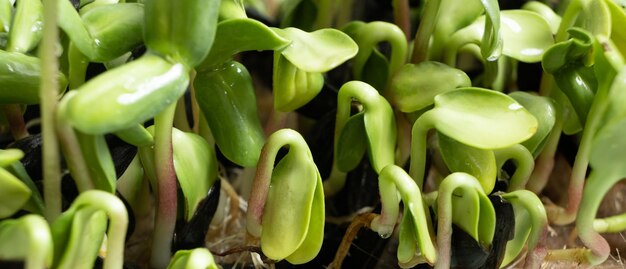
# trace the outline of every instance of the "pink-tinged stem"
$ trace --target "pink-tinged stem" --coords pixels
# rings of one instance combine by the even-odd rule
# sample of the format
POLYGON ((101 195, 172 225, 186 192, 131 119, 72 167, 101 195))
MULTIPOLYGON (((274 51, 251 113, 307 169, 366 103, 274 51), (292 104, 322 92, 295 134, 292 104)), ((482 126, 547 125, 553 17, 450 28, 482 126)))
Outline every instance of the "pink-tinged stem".
POLYGON ((8 121, 11 133, 14 139, 17 140, 27 137, 29 134, 26 128, 26 124, 25 124, 20 105, 14 104, 9 104, 7 105, 1 106, 8 121))
POLYGON ((169 262, 171 253, 171 244, 176 222, 177 204, 177 181, 173 163, 172 130, 176 104, 175 102, 154 118, 155 126, 154 145, 157 186, 157 195, 156 200, 157 204, 155 226, 153 237, 151 259, 150 263, 152 268, 166 268, 169 262))

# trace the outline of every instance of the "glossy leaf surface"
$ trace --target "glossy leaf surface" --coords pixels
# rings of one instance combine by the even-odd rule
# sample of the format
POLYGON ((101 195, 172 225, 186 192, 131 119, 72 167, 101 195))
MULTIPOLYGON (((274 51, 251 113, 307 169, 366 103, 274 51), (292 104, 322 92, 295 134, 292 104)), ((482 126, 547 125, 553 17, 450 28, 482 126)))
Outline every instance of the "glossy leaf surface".
POLYGON ((146 54, 139 59, 118 68, 108 71, 89 81, 79 88, 77 94, 68 100, 66 117, 74 127, 86 133, 93 134, 102 134, 130 128, 136 124, 144 122, 152 117, 182 96, 188 85, 189 81, 188 70, 181 64, 172 64, 158 56, 151 54, 146 54))
MULTIPOLYGON (((0 103, 5 104, 39 104, 39 86, 41 73, 40 62, 38 58, 25 55, 21 53, 9 52, 0 49, 0 103)), ((60 87, 65 88, 66 82, 65 76, 59 72, 60 87)))
POLYGON ((197 73, 194 83, 196 98, 201 110, 209 125, 216 142, 221 152, 230 160, 242 166, 249 167, 257 164, 264 141, 264 136, 257 113, 256 100, 250 75, 242 64, 232 61, 213 70, 197 73))
POLYGON ((463 88, 458 90, 439 95, 435 99, 435 108, 422 116, 428 115, 438 131, 462 143, 479 148, 488 149, 501 148, 524 141, 529 138, 535 133, 538 126, 537 120, 522 106, 510 97, 498 92, 477 88, 463 88))

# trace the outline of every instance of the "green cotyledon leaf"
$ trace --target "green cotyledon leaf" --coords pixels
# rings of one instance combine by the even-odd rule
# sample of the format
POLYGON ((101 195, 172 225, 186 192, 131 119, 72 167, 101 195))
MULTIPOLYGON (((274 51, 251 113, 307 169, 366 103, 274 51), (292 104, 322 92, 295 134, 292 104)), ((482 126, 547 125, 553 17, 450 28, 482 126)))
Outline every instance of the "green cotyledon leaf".
POLYGON ((100 134, 109 133, 130 128, 151 118, 182 96, 187 88, 189 81, 188 70, 181 64, 173 64, 156 55, 149 53, 134 61, 106 72, 92 79, 77 89, 77 93, 68 100, 64 117, 76 128, 85 133, 92 134, 100 134))
POLYGON ((531 137, 536 131, 538 124, 534 116, 512 98, 499 92, 478 88, 462 88, 458 90, 439 95, 435 99, 435 108, 426 112, 434 117, 435 128, 446 135, 462 143, 479 148, 488 149, 502 148, 522 142, 531 137))
POLYGON ((364 111, 350 117, 343 127, 338 140, 336 154, 336 164, 339 169, 344 172, 348 172, 354 169, 361 161, 367 149, 368 145, 367 136, 364 124, 364 111))
POLYGON ((216 31, 220 0, 181 0, 177 1, 163 0, 148 0, 143 2, 145 6, 144 27, 144 38, 146 47, 178 62, 182 63, 189 68, 195 67, 202 62, 209 52, 213 43, 216 31))
POLYGON ((338 30, 334 29, 322 29, 309 33, 296 28, 284 28, 286 29, 271 28, 275 33, 292 42, 288 46, 280 50, 280 53, 299 69, 309 72, 326 72, 334 68, 353 57, 358 53, 358 46, 349 36, 338 30))
MULTIPOLYGON (((0 49, 0 104, 39 104, 39 88, 41 72, 39 58, 30 56, 16 52, 7 52, 0 49)), ((58 76, 60 87, 63 90, 67 84, 67 80, 63 74, 59 72, 58 76)))
POLYGON ((324 78, 322 74, 317 72, 309 72, 299 69, 278 52, 274 52, 273 80, 274 108, 279 111, 287 112, 296 110, 312 100, 322 89, 324 82, 324 78))
POLYGON ((220 65, 227 61, 234 55, 240 52, 256 50, 278 50, 290 44, 292 42, 277 34, 264 24, 256 20, 247 18, 239 18, 235 19, 230 19, 222 21, 217 25, 216 36, 214 43, 208 55, 198 69, 203 70, 216 65, 220 65))
POLYGON ((43 15, 43 6, 40 0, 21 0, 18 4, 13 18, 7 46, 7 51, 25 53, 30 51, 37 46, 42 37, 43 15))
POLYGON ((496 159, 493 151, 491 150, 480 149, 460 143, 449 137, 441 133, 438 133, 438 142, 440 151, 444 161, 451 172, 465 172, 477 178, 486 193, 490 193, 493 189, 496 181, 496 177, 498 169, 496 165, 496 159))
POLYGON ((9 172, 3 168, 0 168, 0 184, 3 188, 0 188, 0 195, 2 202, 0 205, 0 218, 5 218, 10 216, 17 212, 29 199, 31 195, 31 190, 19 179, 9 172))
POLYGON ((79 15, 69 1, 59 1, 59 25, 69 37, 72 42, 90 61, 103 62, 112 60, 131 50, 140 44, 142 40, 142 25, 144 18, 144 5, 136 3, 127 3, 100 5, 91 9, 82 16, 79 15))
POLYGON ((527 92, 518 91, 508 94, 514 99, 527 109, 537 119, 538 123, 537 132, 529 139, 521 143, 534 155, 538 155, 542 148, 547 138, 556 122, 556 103, 551 98, 531 94, 527 92))
POLYGON ((315 258, 321 249, 324 237, 325 210, 324 201, 323 184, 318 171, 317 183, 313 200, 311 207, 311 220, 310 220, 307 234, 304 240, 295 252, 290 255, 285 259, 292 264, 302 264, 310 261, 315 258))
POLYGON ((2 253, 2 258, 8 260, 24 260, 24 268, 51 268, 53 256, 53 245, 52 238, 48 224, 42 216, 34 214, 29 214, 18 218, 4 220, 0 222, 0 253, 2 253))
POLYGON ((439 62, 425 61, 418 64, 406 64, 400 69, 392 79, 390 95, 393 103, 403 112, 414 112, 425 108, 433 104, 436 95, 462 87, 468 87, 472 85, 469 77, 462 71, 439 62))
POLYGON ((250 75, 245 67, 239 63, 231 61, 213 69, 197 73, 194 84, 196 99, 202 112, 208 123, 217 145, 221 152, 230 160, 244 167, 254 166, 258 161, 263 144, 265 140, 263 132, 257 112, 256 99, 250 75))

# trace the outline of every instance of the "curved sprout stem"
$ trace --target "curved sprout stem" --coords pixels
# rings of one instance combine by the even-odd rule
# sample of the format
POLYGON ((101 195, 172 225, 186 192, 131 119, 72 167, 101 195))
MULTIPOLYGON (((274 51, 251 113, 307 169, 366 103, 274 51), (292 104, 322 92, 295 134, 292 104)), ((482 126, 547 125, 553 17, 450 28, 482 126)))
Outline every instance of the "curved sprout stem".
POLYGON ((437 261, 435 264, 435 269, 439 269, 450 268, 451 246, 452 224, 453 211, 452 210, 452 200, 453 192, 460 188, 465 192, 482 192, 482 188, 477 179, 468 174, 460 172, 456 172, 449 175, 443 180, 439 188, 437 200, 438 216, 437 235, 438 257, 437 261))
POLYGON ((372 230, 378 232, 381 237, 386 238, 392 234, 399 215, 398 197, 397 193, 399 192, 405 207, 408 207, 410 212, 413 216, 413 220, 416 226, 419 247, 422 254, 430 264, 434 264, 437 259, 437 254, 429 233, 430 215, 426 213, 421 191, 409 175, 401 168, 395 165, 389 165, 381 171, 379 178, 379 185, 382 208, 381 214, 373 219, 370 226, 372 230))
POLYGON ((517 144, 510 147, 494 150, 496 158, 498 170, 501 170, 504 163, 508 160, 513 160, 517 167, 510 179, 509 185, 507 190, 508 192, 525 189, 526 184, 535 166, 534 159, 532 155, 527 148, 519 144, 517 144))
POLYGON ((389 68, 388 81, 390 81, 391 77, 404 65, 407 59, 407 43, 405 35, 397 25, 385 22, 375 21, 367 24, 362 27, 355 39, 356 42, 359 46, 359 51, 353 61, 353 74, 355 79, 360 80, 362 77, 362 72, 368 59, 376 45, 381 42, 389 42, 391 47, 391 58, 389 64, 389 68))
POLYGON ((418 187, 423 187, 425 173, 427 142, 428 131, 433 128, 434 128, 435 114, 430 110, 417 119, 412 128, 411 148, 410 167, 409 174, 415 181, 418 187))
POLYGON ((263 212, 269 191, 270 183, 276 157, 280 149, 285 146, 289 146, 289 150, 306 154, 310 154, 310 151, 306 143, 299 133, 290 129, 283 129, 276 132, 269 137, 262 149, 261 154, 257 168, 256 175, 253 182, 252 189, 249 200, 246 218, 247 231, 251 235, 257 238, 261 236, 262 228, 262 222, 263 212))
MULTIPOLYGON (((128 223, 128 214, 124 203, 114 195, 103 191, 95 190, 90 190, 80 194, 72 204, 70 209, 74 209, 83 207, 87 207, 103 211, 108 216, 109 220, 107 244, 107 257, 105 258, 103 268, 106 269, 115 269, 123 267, 124 255, 124 247, 126 234, 128 223)), ((168 258, 169 261, 169 253, 168 258)))

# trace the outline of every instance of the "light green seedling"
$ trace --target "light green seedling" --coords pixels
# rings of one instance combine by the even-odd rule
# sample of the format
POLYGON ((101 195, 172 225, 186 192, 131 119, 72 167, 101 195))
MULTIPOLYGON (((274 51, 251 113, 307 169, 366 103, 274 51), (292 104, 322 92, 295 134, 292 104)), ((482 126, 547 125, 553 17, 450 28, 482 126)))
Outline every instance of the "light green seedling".
POLYGON ((438 259, 434 268, 450 268, 450 256, 452 228, 453 223, 471 236, 482 246, 488 248, 492 242, 495 230, 496 217, 494 208, 486 194, 477 179, 466 173, 458 172, 449 175, 442 181, 438 189, 437 202, 437 216, 438 220, 437 229, 437 237, 438 259))
POLYGON ((30 269, 51 268, 53 257, 53 245, 52 238, 48 224, 44 218, 38 215, 31 214, 15 219, 9 219, 0 222, 0 251, 3 260, 24 260, 24 269, 30 269))
POLYGON ((512 204, 515 217, 515 229, 513 239, 507 242, 506 249, 501 267, 505 267, 511 263, 522 252, 524 245, 527 245, 527 250, 524 268, 536 268, 540 266, 544 257, 547 253, 541 242, 546 235, 548 226, 548 221, 545 209, 541 201, 536 194, 527 190, 518 190, 500 195, 505 199, 512 204))
MULTIPOLYGON (((502 54, 523 62, 536 62, 540 61, 544 51, 550 47, 554 42, 550 28, 546 20, 534 12, 523 10, 509 10, 501 12, 501 21, 502 27, 500 28, 502 39, 502 54)), ((444 62, 453 67, 456 63, 456 55, 459 49, 468 44, 472 44, 483 45, 483 36, 485 23, 485 17, 481 17, 472 24, 456 32, 445 46, 444 62)))
POLYGON ((334 150, 334 157, 333 166, 330 177, 324 182, 325 195, 332 195, 343 188, 345 181, 345 174, 355 167, 360 161, 364 153, 362 141, 367 141, 367 150, 370 161, 375 171, 379 173, 386 166, 394 163, 395 157, 394 152, 397 138, 396 121, 390 104, 372 87, 366 83, 358 81, 349 81, 341 87, 338 94, 338 102, 335 127, 334 150), (362 112, 351 117, 350 112, 353 98, 357 100, 363 107, 362 112), (355 144, 359 147, 354 149, 347 147, 355 144), (362 129, 366 132, 356 132, 362 129), (363 123, 357 122, 362 120, 363 123))
POLYGON ((324 218, 324 197, 321 178, 307 145, 301 135, 295 131, 288 129, 283 129, 271 134, 263 148, 253 185, 251 196, 248 203, 247 220, 247 230, 250 235, 260 239, 263 253, 272 260, 286 260, 293 264, 300 264, 305 263, 313 259, 321 249, 323 238, 324 218), (289 148, 288 153, 274 166, 278 151, 285 146, 289 148))
MULTIPOLYGON (((185 211, 184 216, 185 220, 189 220, 195 212, 198 205, 206 196, 209 190, 213 185, 217 179, 217 160, 213 149, 208 142, 198 135, 172 128, 172 142, 175 174, 184 197, 185 203, 185 211)), ((154 160, 154 147, 142 147, 139 154, 147 175, 151 182, 153 189, 157 188, 155 171, 157 165, 154 160)), ((147 128, 148 132, 154 133, 154 125, 147 128)))
POLYGON ((215 262, 211 254, 208 249, 202 248, 197 248, 190 250, 180 250, 175 253, 170 262, 167 269, 217 269, 219 268, 215 262))
POLYGON ((5 33, 9 32, 12 18, 13 14, 13 5, 10 0, 1 0, 0 3, 0 33, 5 33))
POLYGON ((276 51, 274 58, 273 78, 274 106, 276 110, 285 112, 292 111, 302 106, 310 101, 319 93, 323 86, 323 73, 333 69, 357 54, 358 48, 355 42, 347 35, 335 29, 322 29, 309 33, 296 28, 287 28, 283 29, 271 28, 275 33, 284 38, 291 41, 289 45, 276 51))
POLYGON ((412 260, 420 259, 416 255, 431 265, 436 263, 437 259, 437 252, 431 238, 432 233, 430 215, 423 201, 421 191, 415 183, 403 169, 393 164, 387 166, 380 172, 379 179, 379 185, 382 207, 381 214, 373 219, 370 226, 372 230, 378 232, 381 237, 388 238, 392 233, 396 224, 399 214, 399 210, 398 191, 405 208, 400 226, 401 232, 400 242, 397 254, 399 264, 409 264, 412 260))
POLYGON ((435 99, 435 107, 418 118, 412 128, 412 136, 410 174, 420 187, 423 181, 426 150, 426 139, 428 131, 433 128, 459 142, 480 149, 493 149, 504 148, 522 142, 529 138, 535 133, 538 126, 537 120, 522 106, 513 99, 501 93, 479 88, 462 88, 458 90, 438 95, 435 99))
POLYGON ((54 268, 91 268, 94 263, 103 239, 105 230, 107 231, 107 241, 106 245, 107 255, 104 261, 103 268, 108 269, 122 268, 124 258, 124 246, 128 222, 128 213, 122 201, 114 195, 106 192, 95 190, 91 190, 82 193, 76 198, 68 210, 55 220, 51 227, 54 244, 54 268), (107 217, 109 221, 107 230, 107 217))

